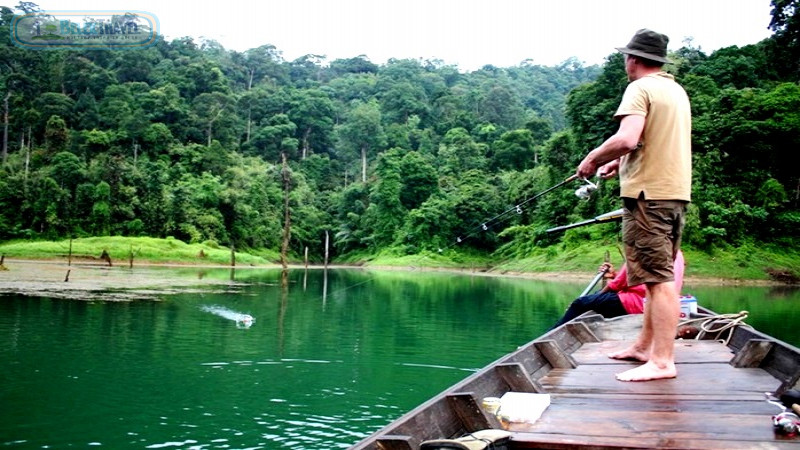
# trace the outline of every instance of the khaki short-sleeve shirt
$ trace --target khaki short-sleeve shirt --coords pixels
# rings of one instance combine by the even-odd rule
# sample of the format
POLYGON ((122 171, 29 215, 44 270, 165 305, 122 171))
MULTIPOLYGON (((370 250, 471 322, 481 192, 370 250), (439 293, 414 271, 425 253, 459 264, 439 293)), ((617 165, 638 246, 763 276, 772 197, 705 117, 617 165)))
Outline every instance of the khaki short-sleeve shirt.
POLYGON ((627 115, 641 115, 646 119, 640 148, 622 157, 620 167, 621 197, 638 198, 642 193, 645 199, 691 201, 691 112, 689 99, 683 88, 668 73, 660 72, 655 74, 648 75, 630 83, 626 89, 614 118, 620 118, 627 115))

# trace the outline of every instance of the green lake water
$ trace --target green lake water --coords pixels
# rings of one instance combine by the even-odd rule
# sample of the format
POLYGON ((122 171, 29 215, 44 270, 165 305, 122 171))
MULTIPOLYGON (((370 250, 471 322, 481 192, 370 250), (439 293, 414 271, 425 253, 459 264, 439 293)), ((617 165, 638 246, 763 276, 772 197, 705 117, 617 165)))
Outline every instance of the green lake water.
MULTIPOLYGON (((279 287, 279 270, 237 270, 235 292, 212 291, 164 296, 160 300, 118 303, 60 300, 9 295, 0 296, 0 446, 12 448, 218 448, 319 449, 346 448, 428 398, 546 331, 585 284, 436 273, 345 270, 290 272, 288 289, 279 287), (249 314, 255 319, 251 327, 237 326, 238 314, 249 314)), ((741 287, 688 287, 683 290, 696 296, 700 304, 721 313, 750 311, 749 324, 792 345, 800 346, 800 289, 741 287)), ((204 270, 204 277, 228 277, 230 270, 204 270)))

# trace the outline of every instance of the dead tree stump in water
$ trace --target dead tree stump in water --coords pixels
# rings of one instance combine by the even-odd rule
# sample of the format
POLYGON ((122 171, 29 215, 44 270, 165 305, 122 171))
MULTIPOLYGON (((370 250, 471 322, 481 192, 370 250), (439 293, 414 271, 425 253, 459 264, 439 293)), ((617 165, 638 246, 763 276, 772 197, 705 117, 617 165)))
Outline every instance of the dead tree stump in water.
POLYGON ((108 254, 107 250, 104 249, 100 257, 100 259, 107 262, 108 266, 113 266, 112 261, 109 254, 108 254))

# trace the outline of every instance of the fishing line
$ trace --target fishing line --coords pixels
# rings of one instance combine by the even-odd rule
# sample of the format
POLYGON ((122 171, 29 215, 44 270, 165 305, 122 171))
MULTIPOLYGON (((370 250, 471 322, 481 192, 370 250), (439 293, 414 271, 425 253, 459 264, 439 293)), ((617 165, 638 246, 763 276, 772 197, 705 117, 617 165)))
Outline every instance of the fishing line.
MULTIPOLYGON (((468 239, 482 232, 487 232, 494 227, 506 221, 509 217, 513 217, 510 213, 522 214, 524 211, 522 207, 527 204, 552 191, 572 181, 578 179, 578 175, 572 175, 560 182, 532 196, 527 198, 521 202, 489 219, 483 221, 478 225, 470 229, 467 233, 456 238, 455 241, 443 248, 438 248, 438 253, 442 254, 446 250, 448 250, 462 243, 468 239)), ((583 181, 587 184, 578 189, 575 193, 580 198, 585 200, 588 199, 592 192, 598 188, 599 183, 595 184, 584 178, 583 181)), ((510 258, 494 266, 497 267, 514 258, 510 258)), ((419 260, 426 258, 431 259, 425 255, 420 255, 419 260)), ((411 269, 417 269, 413 265, 411 269)), ((494 269, 489 268, 486 272, 494 269)))
MULTIPOLYGON (((622 215, 622 208, 596 217, 592 219, 568 225, 560 226, 545 230, 547 234, 554 231, 560 231, 580 226, 597 223, 609 223, 621 219, 622 215)), ((594 191, 599 190, 601 179, 594 183, 585 178, 581 180, 586 184, 581 186, 575 191, 575 195, 582 200, 588 200, 594 191)), ((486 272, 502 268, 508 262, 517 259, 513 256, 499 262, 486 271, 486 272)), ((516 271, 524 271, 529 267, 536 263, 534 262, 517 267, 516 271)), ((624 264, 625 258, 618 246, 617 248, 624 264)))
MULTIPOLYGON (((487 232, 494 227, 502 223, 509 218, 515 215, 520 215, 524 212, 523 207, 544 195, 569 183, 577 179, 577 174, 573 174, 565 179, 507 209, 471 228, 464 234, 458 236, 455 240, 445 247, 438 249, 438 253, 442 253, 446 250, 450 249, 483 232, 487 232)), ((598 188, 598 184, 592 183, 586 179, 582 179, 586 184, 580 188, 575 192, 578 197, 585 200, 588 199, 592 192, 598 188)), ((325 295, 333 295, 369 283, 373 278, 368 279, 340 289, 328 293, 325 295)), ((418 255, 417 262, 432 258, 426 255, 418 255)), ((419 268, 412 263, 410 266, 412 271, 419 268)))
POLYGON ((578 178, 579 177, 575 174, 535 195, 526 199, 514 206, 489 219, 482 222, 468 231, 464 237, 458 236, 455 241, 455 244, 459 244, 482 231, 487 231, 501 221, 499 220, 512 213, 520 215, 524 212, 522 207, 528 203, 578 178))
MULTIPOLYGON (((572 175, 560 182, 528 198, 508 209, 484 221, 479 225, 471 229, 464 235, 460 236, 446 248, 451 248, 482 231, 487 231, 492 227, 502 223, 502 219, 513 213, 522 214, 524 206, 546 194, 579 178, 577 175, 572 175)), ((245 327, 249 327, 255 320, 251 316, 233 311, 223 307, 213 306, 204 306, 203 310, 235 321, 238 327, 240 323, 245 327)), ((328 296, 336 295, 366 284, 374 280, 374 276, 369 277, 365 280, 349 285, 337 290, 327 291, 327 266, 324 275, 325 279, 322 296, 323 305, 328 296)), ((576 195, 582 199, 588 199, 592 192, 597 189, 597 185, 584 179, 587 184, 576 191, 576 195)), ((430 258, 426 255, 419 255, 418 262, 425 258, 430 258)), ((282 287, 288 295, 288 285, 284 287, 282 287)), ((412 264, 412 270, 417 269, 412 264)), ((440 247, 439 254, 443 251, 440 247)))

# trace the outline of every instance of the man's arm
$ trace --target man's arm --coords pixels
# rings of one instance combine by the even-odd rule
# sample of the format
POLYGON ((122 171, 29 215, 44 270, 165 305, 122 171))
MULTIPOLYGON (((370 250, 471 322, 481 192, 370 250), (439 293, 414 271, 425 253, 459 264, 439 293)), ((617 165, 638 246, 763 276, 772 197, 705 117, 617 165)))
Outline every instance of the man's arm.
POLYGON ((615 160, 628 153, 636 149, 640 141, 644 129, 645 121, 645 117, 638 115, 627 115, 622 118, 618 131, 586 156, 577 168, 577 175, 581 178, 587 178, 594 175, 599 167, 605 164, 615 160))

